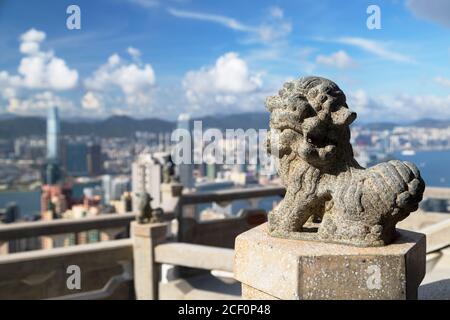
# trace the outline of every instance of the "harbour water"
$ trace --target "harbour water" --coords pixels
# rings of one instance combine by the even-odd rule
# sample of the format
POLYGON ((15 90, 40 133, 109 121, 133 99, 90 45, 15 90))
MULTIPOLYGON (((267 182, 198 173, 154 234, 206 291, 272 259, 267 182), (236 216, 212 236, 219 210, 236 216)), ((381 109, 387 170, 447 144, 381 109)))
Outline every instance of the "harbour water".
POLYGON ((19 207, 21 217, 31 217, 39 214, 40 208, 40 199, 41 191, 2 191, 0 194, 0 208, 4 208, 10 203, 15 202, 19 207))
POLYGON ((394 157, 398 159, 408 161, 416 164, 421 172, 422 176, 425 181, 426 185, 436 187, 450 187, 450 150, 446 150, 442 151, 423 151, 417 152, 412 155, 406 155, 399 153, 395 153, 394 157))

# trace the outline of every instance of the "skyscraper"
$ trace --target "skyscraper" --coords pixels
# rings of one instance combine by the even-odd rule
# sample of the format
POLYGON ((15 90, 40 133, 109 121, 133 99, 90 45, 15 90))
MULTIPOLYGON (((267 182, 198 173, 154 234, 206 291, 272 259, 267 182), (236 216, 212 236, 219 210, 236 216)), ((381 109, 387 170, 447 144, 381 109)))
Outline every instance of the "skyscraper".
POLYGON ((48 162, 55 163, 59 163, 59 142, 60 128, 58 111, 58 107, 53 107, 49 109, 47 119, 47 158, 48 162))
POLYGON ((43 168, 42 176, 44 185, 54 185, 58 184, 61 180, 60 163, 60 129, 58 109, 57 107, 53 107, 48 110, 47 121, 47 159, 46 164, 43 168))
POLYGON ((191 118, 189 114, 180 114, 178 118, 177 125, 178 129, 183 129, 190 133, 191 141, 191 148, 190 153, 191 151, 190 163, 184 163, 178 164, 178 173, 181 184, 186 188, 191 188, 194 186, 193 171, 194 166, 193 165, 193 147, 191 122, 191 118))

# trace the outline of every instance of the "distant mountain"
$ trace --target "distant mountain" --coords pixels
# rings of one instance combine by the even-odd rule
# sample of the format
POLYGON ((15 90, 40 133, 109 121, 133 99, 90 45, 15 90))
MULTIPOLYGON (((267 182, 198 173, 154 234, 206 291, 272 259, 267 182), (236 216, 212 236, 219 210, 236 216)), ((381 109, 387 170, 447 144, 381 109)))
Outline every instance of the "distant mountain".
POLYGON ((217 116, 208 116, 193 120, 202 120, 203 126, 205 128, 218 128, 223 130, 226 129, 236 129, 240 128, 245 130, 253 128, 256 129, 264 129, 268 128, 269 118, 269 113, 257 112, 252 113, 244 113, 227 115, 217 116))
POLYGON ((44 118, 36 117, 16 117, 12 118, 0 119, 0 138, 6 139, 19 137, 23 136, 38 135, 44 135, 46 131, 46 121, 44 118))
POLYGON ((362 123, 357 123, 357 122, 353 124, 356 127, 364 128, 372 130, 392 130, 394 127, 398 126, 402 126, 398 124, 390 122, 382 122, 362 123))
MULTIPOLYGON (((82 118, 66 120, 61 120, 61 130, 63 135, 90 135, 102 137, 133 137, 137 131, 158 133, 161 132, 169 132, 176 128, 176 122, 163 120, 155 118, 139 119, 126 116, 114 116, 104 119, 88 119, 82 118)), ((269 121, 269 113, 263 112, 255 112, 226 115, 208 116, 192 119, 202 121, 203 129, 211 128, 228 129, 234 129, 241 128, 245 130, 252 128, 257 129, 267 129, 269 121)), ((46 131, 46 122, 45 118, 35 117, 27 117, 8 115, 4 117, 0 117, 0 139, 13 138, 33 135, 44 136, 46 131)), ((396 126, 402 126, 411 125, 425 127, 446 127, 450 126, 450 120, 423 119, 409 124, 398 124, 389 122, 361 123, 356 122, 354 126, 377 130, 389 130, 396 126)))
MULTIPOLYGON (((63 135, 92 135, 102 137, 133 137, 137 131, 148 132, 169 132, 176 128, 176 122, 167 121, 155 118, 141 119, 137 119, 126 116, 113 116, 106 119, 100 119, 96 120, 88 119, 73 119, 61 121, 61 131, 63 135)), ((265 113, 243 113, 216 117, 209 116, 195 119, 192 120, 201 120, 204 129, 209 128, 230 129, 241 128, 245 130, 252 128, 260 129, 268 127, 269 115, 265 113)), ((34 135, 41 136, 45 135, 46 129, 46 122, 45 118, 35 117, 15 117, 11 118, 0 119, 0 138, 13 138, 34 135)))
POLYGON ((125 116, 115 116, 94 122, 73 122, 61 121, 61 128, 62 134, 71 135, 92 135, 102 137, 133 137, 137 131, 154 132, 156 133, 161 132, 169 132, 174 128, 175 124, 172 122, 154 118, 140 120, 125 116))
MULTIPOLYGON (((79 122, 61 120, 61 131, 63 135, 91 135, 103 137, 132 137, 136 131, 159 132, 170 132, 174 127, 174 123, 158 119, 146 119, 140 120, 122 116, 115 116, 106 119, 88 122, 83 121, 79 122)), ((43 136, 46 132, 46 119, 37 117, 16 117, 8 119, 0 119, 0 138, 13 138, 32 135, 43 136)))
POLYGON ((414 122, 410 124, 412 125, 420 127, 424 127, 441 128, 445 128, 450 126, 450 120, 445 120, 425 118, 414 122))

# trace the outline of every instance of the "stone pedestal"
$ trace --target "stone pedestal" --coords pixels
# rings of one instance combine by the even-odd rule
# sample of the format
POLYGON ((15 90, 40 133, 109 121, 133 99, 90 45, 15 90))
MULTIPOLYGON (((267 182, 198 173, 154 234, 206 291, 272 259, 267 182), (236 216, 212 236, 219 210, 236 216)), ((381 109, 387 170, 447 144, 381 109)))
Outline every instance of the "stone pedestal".
POLYGON ((290 240, 271 237, 267 232, 267 223, 237 236, 235 246, 235 278, 242 283, 242 298, 247 299, 408 299, 417 299, 417 290, 425 274, 426 241, 423 234, 398 229, 398 238, 389 246, 363 248, 337 244, 298 240, 290 240))
POLYGON ((141 300, 154 300, 158 299, 158 284, 161 270, 154 260, 154 247, 162 243, 166 240, 167 228, 167 223, 157 223, 139 224, 135 222, 131 222, 131 232, 133 239, 134 278, 134 283, 136 295, 136 299, 141 300))

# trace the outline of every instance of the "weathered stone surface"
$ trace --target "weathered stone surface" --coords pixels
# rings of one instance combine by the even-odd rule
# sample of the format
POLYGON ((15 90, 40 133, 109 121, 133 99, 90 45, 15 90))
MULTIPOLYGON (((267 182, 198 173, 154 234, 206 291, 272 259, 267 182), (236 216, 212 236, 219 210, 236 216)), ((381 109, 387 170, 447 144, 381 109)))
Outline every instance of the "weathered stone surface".
POLYGON ((167 224, 161 223, 149 224, 140 224, 136 222, 131 222, 131 234, 133 239, 134 277, 136 299, 141 300, 154 300, 158 298, 158 285, 160 274, 160 267, 155 261, 155 248, 158 244, 165 243, 167 231, 167 224))
POLYGON ((278 161, 278 172, 286 188, 285 198, 269 215, 269 231, 272 236, 294 239, 307 239, 341 243, 358 246, 383 246, 393 241, 396 223, 417 209, 422 198, 425 185, 416 166, 411 163, 393 160, 367 169, 362 168, 354 158, 350 138, 349 125, 356 119, 356 114, 348 109, 344 92, 332 81, 317 77, 307 77, 285 83, 277 96, 269 97, 266 102, 267 109, 271 112, 270 131, 267 142, 268 151, 273 154, 278 161))
POLYGON ((245 300, 279 300, 279 299, 262 291, 259 290, 242 283, 242 292, 241 297, 245 300))
POLYGON ((425 235, 399 229, 399 235, 393 243, 384 247, 371 247, 361 248, 339 244, 275 238, 270 236, 267 232, 267 223, 239 235, 236 239, 235 250, 235 263, 234 268, 235 278, 243 284, 243 298, 258 299, 265 299, 271 297, 283 299, 417 299, 417 289, 425 274, 425 235))

